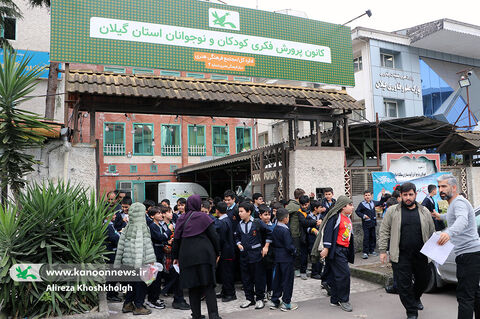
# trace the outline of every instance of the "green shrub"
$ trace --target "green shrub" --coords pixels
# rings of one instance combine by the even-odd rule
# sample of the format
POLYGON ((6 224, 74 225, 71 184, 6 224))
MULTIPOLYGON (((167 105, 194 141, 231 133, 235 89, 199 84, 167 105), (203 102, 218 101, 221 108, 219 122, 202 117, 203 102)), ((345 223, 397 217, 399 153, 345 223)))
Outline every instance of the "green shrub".
POLYGON ((96 201, 94 193, 84 187, 61 183, 57 185, 50 183, 29 185, 19 196, 16 203, 9 203, 8 208, 0 207, 0 303, 2 310, 8 317, 21 318, 56 316, 86 312, 98 307, 98 292, 47 292, 46 287, 52 282, 14 282, 9 275, 9 270, 12 265, 19 263, 53 264, 68 263, 104 263, 106 250, 104 245, 106 224, 103 222, 109 213, 103 204, 96 201))

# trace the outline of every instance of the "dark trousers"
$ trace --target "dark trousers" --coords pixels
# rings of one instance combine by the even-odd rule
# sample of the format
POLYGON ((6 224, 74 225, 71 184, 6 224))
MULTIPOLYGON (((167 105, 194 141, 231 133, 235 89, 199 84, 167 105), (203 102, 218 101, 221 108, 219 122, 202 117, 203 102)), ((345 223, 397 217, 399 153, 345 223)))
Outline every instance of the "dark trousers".
POLYGON ((205 295, 208 312, 208 318, 215 318, 218 314, 218 310, 216 297, 214 285, 206 287, 195 287, 189 289, 189 299, 191 307, 192 313, 192 319, 201 319, 201 299, 203 295, 205 295))
POLYGON ((363 240, 363 253, 370 254, 374 252, 376 245, 376 227, 371 225, 366 225, 364 222, 362 225, 364 237, 363 240))
POLYGON ((296 249, 295 262, 294 264, 295 270, 299 270, 301 267, 301 253, 299 253, 301 250, 301 241, 300 237, 292 237, 293 241, 293 243, 296 249))
POLYGON ((269 265, 270 266, 265 268, 266 280, 266 290, 267 292, 271 292, 273 289, 273 284, 274 268, 269 265))
POLYGON ((305 274, 307 269, 308 263, 308 245, 305 243, 300 243, 300 273, 305 274))
POLYGON ((336 304, 339 302, 349 302, 350 286, 350 271, 348 263, 348 248, 340 246, 337 246, 335 250, 335 256, 329 260, 330 265, 331 277, 331 303, 336 304))
POLYGON ((132 288, 128 291, 125 296, 125 304, 132 302, 134 303, 135 307, 140 308, 138 307, 143 307, 143 305, 147 291, 147 285, 142 281, 138 281, 140 282, 131 282, 127 284, 132 288))
POLYGON ((263 300, 265 295, 266 278, 265 273, 265 269, 262 261, 254 263, 247 263, 247 261, 241 261, 241 274, 243 287, 246 299, 254 302, 256 296, 256 300, 263 300))
POLYGON ((273 282, 273 294, 271 300, 273 303, 278 304, 282 296, 282 301, 286 304, 290 304, 292 296, 293 291, 294 279, 294 267, 293 263, 276 263, 275 268, 275 276, 273 282))
POLYGON ((480 319, 480 290, 479 286, 480 276, 480 252, 476 252, 474 253, 467 253, 457 256, 455 260, 457 265, 457 276, 458 282, 456 291, 458 304, 458 319, 472 319, 474 312, 476 319, 480 319))
POLYGON ((331 288, 332 284, 332 273, 329 259, 328 258, 324 260, 324 264, 323 268, 322 277, 321 275, 322 284, 328 284, 331 288))
POLYGON ((322 273, 322 269, 323 265, 322 262, 319 261, 319 262, 312 263, 312 271, 311 275, 312 277, 318 275, 320 275, 322 273))
POLYGON ((406 310, 407 316, 418 316, 418 311, 417 306, 420 299, 428 284, 429 276, 429 271, 428 258, 419 252, 410 252, 408 253, 400 251, 398 263, 391 262, 397 283, 397 289, 402 303, 406 310), (413 278, 415 279, 414 283, 412 283, 413 278))
POLYGON ((183 291, 180 287, 180 285, 179 274, 175 271, 173 267, 171 267, 168 274, 166 274, 166 282, 165 286, 162 291, 163 294, 169 293, 171 290, 173 294, 173 302, 176 303, 180 303, 184 301, 185 301, 183 291))
POLYGON ((235 282, 234 263, 233 259, 229 260, 220 259, 218 266, 218 273, 222 283, 221 295, 225 297, 230 296, 236 296, 234 284, 235 282))
POLYGON ((161 286, 162 276, 162 272, 158 272, 155 280, 151 285, 147 287, 148 300, 151 302, 157 301, 158 300, 160 296, 161 286))
MULTIPOLYGON (((118 296, 118 292, 114 291, 114 289, 117 283, 117 281, 107 281, 106 284, 109 287, 109 291, 107 291, 107 297, 114 297, 118 296)), ((106 262, 108 264, 113 264, 115 259, 115 254, 117 254, 113 251, 107 255, 108 259, 106 262)))

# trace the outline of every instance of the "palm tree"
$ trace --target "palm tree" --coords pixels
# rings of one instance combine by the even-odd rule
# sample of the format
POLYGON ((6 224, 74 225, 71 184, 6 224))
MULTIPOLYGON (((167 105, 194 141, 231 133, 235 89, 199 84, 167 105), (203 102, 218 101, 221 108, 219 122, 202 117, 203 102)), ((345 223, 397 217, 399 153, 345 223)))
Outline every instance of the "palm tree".
MULTIPOLYGON (((2 28, 2 30, 5 30, 5 22, 6 18, 22 18, 22 15, 20 10, 16 4, 11 0, 0 0, 0 28, 2 28)), ((3 34, 0 37, 0 47, 5 47, 9 49, 13 49, 12 48, 10 44, 7 39, 6 40, 3 34)))
POLYGON ((4 59, 0 67, 0 170, 2 203, 6 202, 9 187, 15 197, 25 185, 24 175, 29 172, 33 171, 33 165, 37 163, 32 155, 27 154, 25 150, 32 148, 41 146, 46 138, 37 133, 35 129, 42 129, 51 130, 46 123, 41 122, 41 117, 34 113, 20 109, 18 105, 30 99, 29 94, 33 92, 40 74, 44 70, 40 67, 35 67, 30 70, 26 68, 31 60, 31 56, 24 56, 21 60, 17 60, 17 56, 15 52, 9 50, 4 47, 4 59))
POLYGON ((29 0, 30 5, 34 6, 33 7, 37 6, 42 7, 40 6, 50 7, 50 0, 29 0))

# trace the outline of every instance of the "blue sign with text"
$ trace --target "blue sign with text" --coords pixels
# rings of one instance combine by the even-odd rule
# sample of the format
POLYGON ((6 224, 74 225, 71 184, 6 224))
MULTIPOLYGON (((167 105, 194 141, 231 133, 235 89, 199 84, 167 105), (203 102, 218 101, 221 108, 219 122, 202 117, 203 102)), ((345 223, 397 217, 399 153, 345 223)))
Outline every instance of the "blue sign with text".
MULTIPOLYGON (((34 51, 16 50, 17 56, 17 61, 21 61, 25 56, 32 57, 27 66, 27 71, 31 71, 34 67, 39 66, 44 68, 44 71, 40 73, 40 79, 48 79, 50 59, 50 52, 34 51)), ((0 50, 0 61, 3 65, 3 50, 0 50)), ((61 73, 59 73, 59 80, 61 77, 61 73)), ((61 65, 59 67, 61 70, 61 65)))

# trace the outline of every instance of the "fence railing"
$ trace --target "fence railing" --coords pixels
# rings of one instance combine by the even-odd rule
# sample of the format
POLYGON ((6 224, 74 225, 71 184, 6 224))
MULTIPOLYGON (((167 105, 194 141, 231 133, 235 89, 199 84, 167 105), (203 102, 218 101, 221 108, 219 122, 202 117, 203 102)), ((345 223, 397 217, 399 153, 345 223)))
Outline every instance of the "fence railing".
POLYGON ((125 145, 123 144, 105 144, 104 147, 104 155, 107 156, 121 156, 125 155, 125 145))
POLYGON ((162 145, 162 155, 167 156, 181 156, 181 146, 179 145, 162 145))
POLYGON ((216 156, 222 156, 229 155, 229 145, 225 145, 217 144, 218 145, 213 145, 213 155, 216 156))
POLYGON ((205 156, 206 154, 206 146, 204 145, 189 145, 188 150, 189 155, 192 156, 205 156))

